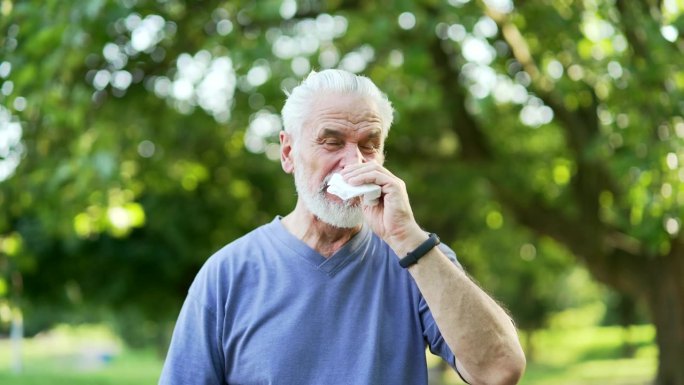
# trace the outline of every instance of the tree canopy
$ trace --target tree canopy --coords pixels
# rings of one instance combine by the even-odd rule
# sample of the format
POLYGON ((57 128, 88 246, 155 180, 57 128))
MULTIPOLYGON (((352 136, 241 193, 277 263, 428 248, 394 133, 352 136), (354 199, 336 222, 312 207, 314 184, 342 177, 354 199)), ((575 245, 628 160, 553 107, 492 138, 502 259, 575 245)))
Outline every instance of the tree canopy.
POLYGON ((387 143, 387 166, 406 181, 418 222, 448 241, 482 284, 503 299, 530 295, 530 302, 511 303, 513 314, 531 328, 540 323, 539 310, 553 307, 559 293, 551 278, 571 263, 570 253, 587 266, 593 276, 624 294, 648 303, 661 351, 660 384, 684 384, 682 341, 684 337, 684 293, 679 278, 684 272, 684 252, 681 231, 684 203, 684 70, 684 6, 681 1, 528 1, 517 4, 507 0, 335 1, 296 0, 224 1, 137 0, 73 2, 3 0, 0 4, 0 265, 0 295, 21 291, 30 304, 51 303, 143 309, 147 319, 160 320, 174 317, 190 281, 208 255, 222 245, 291 208, 296 200, 291 179, 279 169, 277 137, 284 94, 311 70, 336 67, 369 76, 390 97, 397 115, 387 143))

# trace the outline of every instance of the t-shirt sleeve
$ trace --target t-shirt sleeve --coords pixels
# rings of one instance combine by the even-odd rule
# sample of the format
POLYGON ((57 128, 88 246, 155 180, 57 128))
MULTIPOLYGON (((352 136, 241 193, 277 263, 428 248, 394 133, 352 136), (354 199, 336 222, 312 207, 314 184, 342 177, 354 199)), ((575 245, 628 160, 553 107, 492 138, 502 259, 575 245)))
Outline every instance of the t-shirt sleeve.
POLYGON ((195 384, 199 385, 224 384, 224 362, 223 353, 220 341, 222 323, 217 311, 208 306, 199 283, 204 272, 199 274, 192 286, 182 308, 175 326, 171 342, 158 385, 195 384))

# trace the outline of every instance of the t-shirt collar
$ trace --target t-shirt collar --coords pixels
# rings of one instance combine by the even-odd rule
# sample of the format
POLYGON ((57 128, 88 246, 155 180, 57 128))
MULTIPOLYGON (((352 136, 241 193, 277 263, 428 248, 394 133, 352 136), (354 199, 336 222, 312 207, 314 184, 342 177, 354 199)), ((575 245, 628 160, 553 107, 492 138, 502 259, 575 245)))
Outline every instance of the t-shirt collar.
POLYGON ((317 269, 331 276, 335 274, 343 268, 350 262, 355 259, 360 259, 360 255, 369 241, 372 233, 368 225, 364 223, 360 231, 330 257, 326 258, 287 230, 281 221, 282 216, 276 216, 271 224, 274 228, 277 237, 298 255, 303 258, 317 269))

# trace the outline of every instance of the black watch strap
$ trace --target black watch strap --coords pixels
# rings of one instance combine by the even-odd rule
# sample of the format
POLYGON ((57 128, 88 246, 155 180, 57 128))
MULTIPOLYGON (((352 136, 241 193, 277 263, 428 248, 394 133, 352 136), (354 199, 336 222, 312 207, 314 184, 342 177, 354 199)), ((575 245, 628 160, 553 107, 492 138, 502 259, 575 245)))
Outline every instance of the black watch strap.
POLYGON ((422 243, 414 250, 410 252, 404 257, 399 260, 400 267, 407 268, 415 264, 422 257, 440 243, 439 237, 435 233, 430 233, 428 239, 422 243))

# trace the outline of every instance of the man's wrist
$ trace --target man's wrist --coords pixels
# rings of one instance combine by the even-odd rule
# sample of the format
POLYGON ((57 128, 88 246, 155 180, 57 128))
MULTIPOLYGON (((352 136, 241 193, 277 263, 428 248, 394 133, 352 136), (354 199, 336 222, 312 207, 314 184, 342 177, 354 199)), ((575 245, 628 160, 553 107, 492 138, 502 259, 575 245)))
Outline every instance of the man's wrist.
POLYGON ((407 268, 417 263, 422 258, 441 242, 439 238, 435 233, 430 233, 428 239, 423 242, 415 249, 410 252, 405 256, 399 260, 399 265, 403 268, 407 268))
POLYGON ((392 241, 388 243, 400 259, 401 258, 411 251, 414 250, 428 238, 428 233, 424 231, 417 226, 408 231, 396 237, 392 241))

